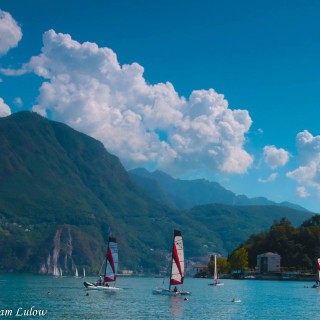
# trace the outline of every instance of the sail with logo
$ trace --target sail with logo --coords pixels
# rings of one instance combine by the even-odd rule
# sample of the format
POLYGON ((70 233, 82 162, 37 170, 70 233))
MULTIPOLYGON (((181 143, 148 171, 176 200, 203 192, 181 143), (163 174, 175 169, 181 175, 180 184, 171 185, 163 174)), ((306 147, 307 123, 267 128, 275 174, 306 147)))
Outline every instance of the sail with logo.
POLYGON ((169 287, 170 288, 166 289, 162 287, 158 287, 152 290, 152 294, 167 295, 171 296, 182 295, 190 295, 191 293, 183 290, 183 288, 179 288, 179 290, 177 286, 183 285, 184 282, 185 272, 184 251, 182 233, 178 230, 174 230, 173 242, 171 259, 170 270, 170 274, 169 287), (174 286, 174 289, 171 287, 174 286))

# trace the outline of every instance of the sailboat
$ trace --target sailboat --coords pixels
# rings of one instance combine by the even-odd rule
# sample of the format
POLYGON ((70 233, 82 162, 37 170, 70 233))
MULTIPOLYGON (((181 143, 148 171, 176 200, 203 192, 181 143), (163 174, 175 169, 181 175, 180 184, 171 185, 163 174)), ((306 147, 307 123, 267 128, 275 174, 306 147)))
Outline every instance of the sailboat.
POLYGON ((79 276, 77 267, 76 266, 75 272, 75 276, 73 277, 77 278, 81 278, 79 276))
POLYGON ((55 265, 54 264, 53 271, 53 277, 57 278, 60 277, 60 273, 59 268, 55 265))
POLYGON ((86 275, 85 271, 85 268, 83 268, 83 277, 84 279, 86 275))
POLYGON ((219 281, 217 269, 217 258, 215 254, 214 256, 214 274, 213 283, 208 284, 210 285, 217 286, 221 286, 225 284, 220 282, 219 281))
POLYGON ((320 258, 318 258, 317 261, 318 279, 317 278, 316 283, 311 287, 314 288, 320 288, 320 258))
POLYGON ((156 294, 173 296, 184 295, 189 295, 192 293, 182 290, 178 290, 177 285, 183 285, 184 279, 184 252, 182 234, 180 230, 174 230, 171 262, 170 279, 169 286, 168 290, 162 287, 158 287, 152 290, 152 294, 156 294), (173 290, 170 287, 174 285, 175 286, 173 290))
POLYGON ((89 289, 104 290, 116 291, 117 290, 122 290, 122 288, 117 287, 109 285, 109 282, 116 282, 116 278, 118 263, 118 245, 115 237, 109 237, 107 251, 103 265, 104 269, 103 279, 101 275, 96 283, 84 282, 84 286, 89 289))

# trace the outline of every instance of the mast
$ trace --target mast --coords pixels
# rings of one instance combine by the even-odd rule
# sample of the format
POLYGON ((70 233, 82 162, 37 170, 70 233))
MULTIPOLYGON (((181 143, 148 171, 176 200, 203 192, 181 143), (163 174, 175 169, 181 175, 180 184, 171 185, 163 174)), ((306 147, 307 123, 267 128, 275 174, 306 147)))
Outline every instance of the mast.
POLYGON ((217 275, 217 262, 216 255, 214 255, 214 267, 215 265, 214 270, 214 279, 217 283, 218 276, 217 275))
POLYGON ((176 230, 174 230, 173 240, 172 243, 173 243, 172 246, 172 251, 171 262, 170 267, 169 286, 169 292, 171 288, 172 269, 173 265, 174 253, 173 254, 174 250, 174 246, 175 236, 176 230))

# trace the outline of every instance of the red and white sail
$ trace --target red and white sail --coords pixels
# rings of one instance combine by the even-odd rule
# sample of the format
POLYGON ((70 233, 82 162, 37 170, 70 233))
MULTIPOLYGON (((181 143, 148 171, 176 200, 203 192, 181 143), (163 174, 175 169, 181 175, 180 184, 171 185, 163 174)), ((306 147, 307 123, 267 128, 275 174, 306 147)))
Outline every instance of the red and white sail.
POLYGON ((116 281, 116 277, 118 265, 118 245, 116 241, 116 238, 112 237, 109 237, 107 253, 106 254, 105 272, 104 275, 104 282, 112 282, 116 281))
POLYGON ((172 285, 183 284, 184 278, 184 252, 182 236, 181 231, 175 230, 174 231, 174 235, 172 253, 171 273, 170 278, 170 285, 172 285))
POLYGON ((318 258, 317 263, 318 275, 318 279, 320 282, 320 258, 318 258))

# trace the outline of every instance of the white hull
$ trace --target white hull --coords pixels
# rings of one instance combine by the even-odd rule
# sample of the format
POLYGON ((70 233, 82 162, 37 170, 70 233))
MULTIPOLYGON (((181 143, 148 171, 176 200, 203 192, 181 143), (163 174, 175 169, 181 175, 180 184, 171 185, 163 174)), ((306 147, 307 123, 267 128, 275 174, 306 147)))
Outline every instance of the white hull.
POLYGON ((152 293, 156 295, 176 296, 185 295, 191 295, 191 292, 183 291, 174 291, 162 288, 156 288, 152 290, 152 293))
POLYGON ((181 293, 177 292, 161 288, 156 288, 152 290, 152 293, 156 295, 160 295, 173 296, 179 296, 180 294, 181 293))
POLYGON ((208 285, 215 286, 222 286, 225 284, 223 283, 217 282, 219 283, 212 283, 208 285))
POLYGON ((88 289, 94 290, 107 291, 117 291, 122 290, 122 288, 110 286, 101 286, 93 284, 88 282, 84 282, 84 286, 88 289))
POLYGON ((191 292, 185 291, 179 291, 180 295, 191 295, 191 292))

